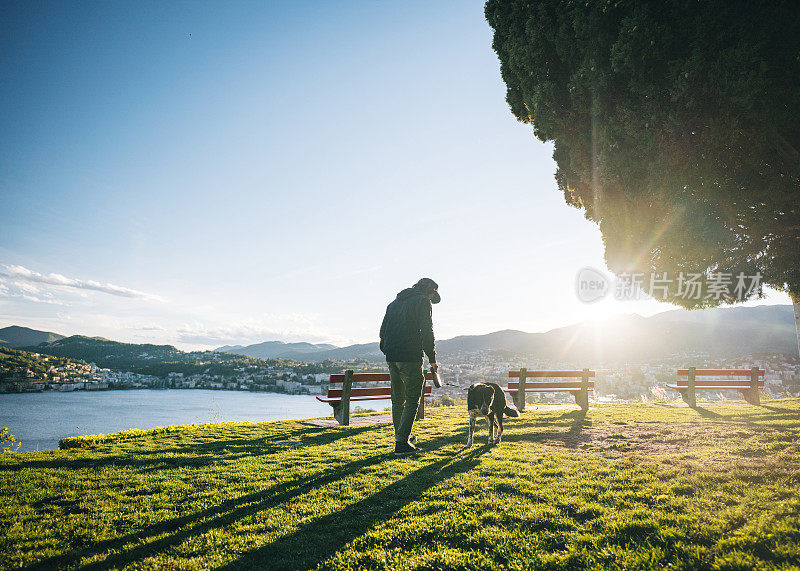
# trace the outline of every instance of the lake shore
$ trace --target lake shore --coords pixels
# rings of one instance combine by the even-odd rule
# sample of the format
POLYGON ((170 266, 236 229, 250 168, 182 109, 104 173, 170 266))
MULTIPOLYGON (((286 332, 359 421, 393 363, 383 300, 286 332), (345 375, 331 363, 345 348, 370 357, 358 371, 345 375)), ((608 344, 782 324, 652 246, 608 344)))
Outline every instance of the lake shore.
MULTIPOLYGON (((22 445, 19 451, 56 450, 61 438, 98 434, 108 434, 133 429, 145 430, 172 425, 218 422, 254 422, 299 419, 332 416, 331 407, 310 395, 290 395, 274 393, 199 389, 143 389, 120 391, 84 391, 40 393, 12 393, 0 395, 0 426, 6 426, 22 445)), ((389 401, 374 401, 368 407, 379 412, 389 405, 389 401)))

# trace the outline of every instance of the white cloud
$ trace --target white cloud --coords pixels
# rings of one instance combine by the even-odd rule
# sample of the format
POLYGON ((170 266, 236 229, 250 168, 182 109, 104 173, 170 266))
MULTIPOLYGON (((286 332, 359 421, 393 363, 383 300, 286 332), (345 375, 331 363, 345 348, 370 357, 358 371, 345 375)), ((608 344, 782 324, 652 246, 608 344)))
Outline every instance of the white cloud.
POLYGON ((42 290, 31 284, 10 282, 6 283, 0 282, 0 298, 14 298, 30 302, 57 305, 65 305, 63 302, 51 294, 42 290))
MULTIPOLYGON (((23 297, 32 301, 44 301, 34 294, 41 294, 42 290, 39 286, 54 286, 79 290, 96 291, 120 297, 150 300, 163 301, 162 297, 109 283, 103 283, 92 280, 83 280, 66 277, 57 273, 43 274, 18 265, 0 265, 0 277, 4 278, 5 283, 0 282, 4 289, 0 289, 0 295, 23 297), (17 288, 20 293, 8 292, 12 288, 17 288)), ((47 303, 61 303, 54 300, 47 303)))

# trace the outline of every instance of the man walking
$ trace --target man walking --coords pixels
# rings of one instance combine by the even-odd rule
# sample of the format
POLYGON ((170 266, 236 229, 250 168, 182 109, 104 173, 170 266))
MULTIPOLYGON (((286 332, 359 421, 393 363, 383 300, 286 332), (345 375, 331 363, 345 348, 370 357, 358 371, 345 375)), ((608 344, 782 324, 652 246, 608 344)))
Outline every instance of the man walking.
POLYGON ((432 326, 432 305, 441 301, 436 282, 429 278, 422 278, 413 286, 398 293, 395 300, 388 305, 380 332, 380 349, 385 354, 390 373, 393 423, 395 434, 395 455, 399 456, 418 453, 422 450, 409 440, 422 393, 425 377, 423 366, 423 353, 427 356, 433 373, 437 373, 434 336, 432 326))

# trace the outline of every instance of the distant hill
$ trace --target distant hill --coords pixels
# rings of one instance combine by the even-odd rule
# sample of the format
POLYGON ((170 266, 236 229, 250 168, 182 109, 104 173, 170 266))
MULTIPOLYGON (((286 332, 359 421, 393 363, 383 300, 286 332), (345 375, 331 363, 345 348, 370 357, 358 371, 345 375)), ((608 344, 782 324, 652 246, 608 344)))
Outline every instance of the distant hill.
POLYGON ((76 335, 23 348, 28 351, 32 351, 60 357, 67 357, 95 363, 99 366, 122 370, 130 370, 148 363, 175 361, 183 358, 184 353, 173 346, 169 345, 136 344, 122 343, 98 337, 89 337, 76 335))
POLYGON ((635 314, 620 316, 601 322, 586 322, 556 329, 543 333, 524 333, 516 331, 507 331, 490 334, 479 339, 464 337, 442 342, 441 347, 442 352, 465 350, 477 346, 505 349, 553 360, 581 360, 600 363, 629 362, 661 358, 685 352, 701 352, 717 357, 756 353, 763 351, 796 354, 797 346, 792 306, 770 306, 720 308, 698 311, 674 310, 646 318, 635 314))
POLYGON ((184 352, 171 345, 137 344, 118 342, 99 337, 89 337, 76 335, 37 345, 19 348, 23 351, 79 360, 114 370, 127 371, 163 377, 172 372, 189 375, 199 373, 226 376, 252 368, 276 367, 280 369, 290 367, 302 374, 328 372, 340 369, 340 364, 322 364, 321 362, 298 359, 264 359, 238 354, 215 351, 196 351, 184 352))
MULTIPOLYGON (((505 330, 482 335, 467 335, 437 341, 437 350, 444 361, 455 357, 459 353, 474 351, 504 351, 547 360, 591 363, 593 367, 618 362, 637 362, 657 359, 683 353, 705 353, 713 358, 764 352, 796 354, 797 348, 793 309, 789 304, 768 306, 720 308, 694 311, 678 310, 664 312, 647 318, 637 315, 623 315, 601 322, 584 322, 541 333, 505 330)), ((274 359, 318 363, 328 360, 341 361, 359 360, 383 361, 377 342, 339 347, 327 344, 267 342, 246 346, 223 346, 212 352, 183 352, 170 345, 132 344, 81 336, 65 336, 14 326, 0 330, 0 339, 5 339, 8 346, 63 357, 82 360, 118 370, 153 370, 158 364, 179 362, 186 363, 213 360, 240 367, 249 358, 268 360, 274 359), (28 345, 22 344, 23 339, 33 339, 28 345)))
POLYGON ((659 321, 674 321, 716 323, 726 322, 747 323, 754 322, 764 325, 775 325, 795 327, 793 309, 792 305, 764 305, 752 307, 739 306, 688 311, 681 309, 668 311, 654 315, 650 318, 659 321))
MULTIPOLYGON (((586 361, 594 363, 631 362, 661 358, 685 352, 698 352, 717 357, 756 353, 764 351, 794 354, 798 351, 792 305, 768 306, 719 308, 691 311, 679 309, 660 313, 648 318, 634 314, 619 316, 600 323, 586 322, 555 329, 542 333, 530 333, 514 330, 504 330, 482 335, 468 335, 437 341, 437 351, 442 357, 468 351, 501 350, 557 361, 586 361)), ((237 354, 259 356, 250 347, 270 346, 273 356, 310 361, 362 359, 383 360, 378 343, 370 343, 310 351, 299 356, 288 349, 294 344, 268 342, 236 349, 237 354)))
POLYGON ((303 361, 316 360, 308 358, 315 354, 332 351, 341 348, 328 344, 313 344, 305 342, 291 343, 287 343, 279 341, 270 341, 242 347, 241 345, 219 347, 214 351, 244 355, 264 359, 270 359, 279 358, 303 361))
POLYGON ((227 352, 232 353, 236 351, 237 350, 244 348, 242 345, 226 345, 213 350, 219 352, 227 352))
POLYGON ((280 370, 290 367, 300 374, 307 374, 331 372, 342 370, 343 364, 298 362, 293 360, 277 359, 268 360, 230 353, 211 351, 198 351, 184 352, 170 345, 136 344, 118 342, 98 337, 70 336, 53 342, 43 343, 33 347, 24 347, 19 350, 59 357, 80 360, 110 369, 164 377, 171 373, 181 373, 185 375, 206 374, 229 378, 246 370, 257 371, 272 367, 280 370))
POLYGON ((0 345, 13 348, 36 345, 45 342, 50 342, 65 338, 64 336, 51 332, 41 331, 19 326, 10 326, 0 329, 0 345))

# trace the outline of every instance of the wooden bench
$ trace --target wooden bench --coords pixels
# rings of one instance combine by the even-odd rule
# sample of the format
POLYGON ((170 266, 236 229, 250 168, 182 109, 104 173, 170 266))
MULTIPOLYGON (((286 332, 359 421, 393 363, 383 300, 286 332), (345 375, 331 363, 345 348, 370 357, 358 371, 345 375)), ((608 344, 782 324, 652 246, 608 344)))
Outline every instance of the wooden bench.
POLYGON ((525 393, 532 392, 571 392, 577 404, 584 410, 588 410, 589 391, 594 389, 594 382, 595 372, 588 369, 568 371, 529 370, 524 369, 509 371, 509 377, 517 381, 509 381, 505 391, 513 395, 516 406, 522 412, 525 408, 525 393), (565 379, 556 381, 532 380, 528 379, 541 379, 544 378, 552 378, 565 379))
MULTIPOLYGON (((319 401, 328 403, 333 407, 334 417, 342 426, 350 426, 350 402, 355 401, 382 400, 391 398, 391 385, 354 387, 353 383, 390 383, 390 373, 367 373, 363 372, 355 373, 350 369, 343 373, 330 375, 328 392, 326 397, 316 396, 319 401)), ((424 398, 432 395, 432 386, 425 383, 423 387, 423 393, 417 413, 417 419, 424 418, 424 398)), ((428 371, 426 375, 426 380, 432 380, 432 374, 428 371)))
POLYGON ((764 388, 765 370, 754 367, 749 370, 715 369, 697 369, 691 366, 689 369, 677 369, 678 382, 674 385, 667 385, 668 388, 679 391, 684 401, 691 407, 696 407, 696 390, 739 390, 749 404, 760 405, 759 390, 764 388), (706 377, 738 377, 733 379, 710 379, 706 377))

